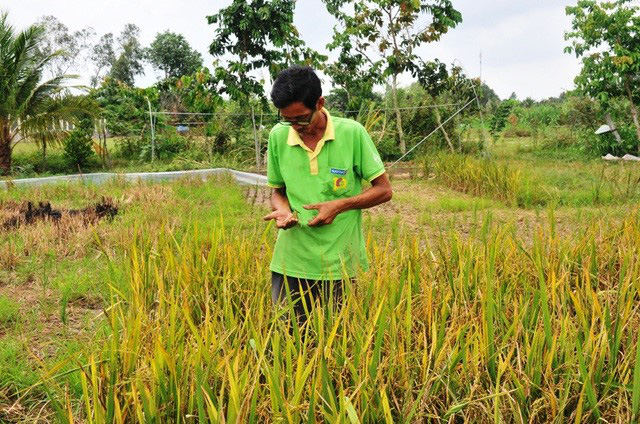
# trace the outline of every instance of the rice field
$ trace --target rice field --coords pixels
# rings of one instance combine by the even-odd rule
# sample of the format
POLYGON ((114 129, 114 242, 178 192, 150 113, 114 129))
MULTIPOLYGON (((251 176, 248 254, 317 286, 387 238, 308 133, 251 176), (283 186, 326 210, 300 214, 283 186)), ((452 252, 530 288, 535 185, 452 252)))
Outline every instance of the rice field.
MULTIPOLYGON (((520 209, 498 184, 486 191, 467 173, 469 191, 437 178, 394 179, 394 201, 365 213, 365 233, 371 268, 347 286, 343 308, 313 307, 309 324, 301 329, 290 320, 292 305, 272 306, 268 266, 276 230, 261 221, 269 193, 261 189, 237 187, 228 180, 188 181, 154 185, 132 185, 116 181, 106 186, 71 186, 0 192, 0 223, 16 214, 25 201, 49 200, 53 206, 66 209, 81 208, 108 195, 120 208, 115 218, 90 222, 63 215, 60 222, 40 221, 0 234, 0 422, 85 422, 89 423, 168 422, 329 422, 333 423, 412 422, 636 422, 640 408, 640 346, 638 342, 640 271, 640 215, 635 202, 620 202, 597 206, 520 209)), ((491 181, 503 181, 499 169, 491 181)), ((460 182, 449 169, 451 182, 460 182)))

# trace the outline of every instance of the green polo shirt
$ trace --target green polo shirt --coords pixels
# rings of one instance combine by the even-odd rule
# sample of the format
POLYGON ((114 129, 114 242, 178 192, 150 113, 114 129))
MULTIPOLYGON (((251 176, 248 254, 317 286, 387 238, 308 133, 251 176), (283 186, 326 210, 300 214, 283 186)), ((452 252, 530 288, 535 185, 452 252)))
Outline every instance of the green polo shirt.
POLYGON ((370 137, 364 127, 356 121, 330 116, 326 109, 321 109, 328 119, 325 133, 313 152, 306 146, 292 127, 277 124, 269 134, 267 178, 270 186, 276 188, 286 187, 286 193, 292 210, 298 212, 299 224, 287 230, 279 230, 270 267, 271 271, 294 277, 316 280, 335 280, 355 276, 358 269, 368 270, 368 263, 362 229, 362 210, 352 210, 339 214, 331 224, 312 228, 307 225, 317 214, 318 210, 306 210, 302 206, 354 196, 362 193, 362 180, 371 181, 385 172, 382 161, 370 137))

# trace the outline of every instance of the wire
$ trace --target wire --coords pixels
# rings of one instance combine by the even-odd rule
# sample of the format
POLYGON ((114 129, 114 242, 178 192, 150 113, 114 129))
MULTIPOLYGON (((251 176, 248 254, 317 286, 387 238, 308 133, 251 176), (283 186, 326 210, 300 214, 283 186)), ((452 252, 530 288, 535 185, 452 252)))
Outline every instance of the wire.
MULTIPOLYGON (((478 108, 480 112, 480 117, 482 125, 484 132, 484 119, 482 114, 482 110, 479 98, 472 79, 468 78, 468 83, 471 87, 475 97, 470 100, 461 108, 443 122, 430 133, 403 155, 388 167, 391 168, 394 166, 414 150, 448 122, 460 113, 469 106, 473 101, 477 102, 478 108)), ((460 60, 455 59, 453 63, 458 62, 461 68, 467 76, 469 74, 460 60)), ((455 105, 461 104, 460 102, 455 105)))
MULTIPOLYGON (((423 109, 440 107, 453 106, 457 106, 463 104, 459 102, 459 103, 438 104, 434 105, 425 105, 421 106, 405 107, 399 108, 396 110, 410 110, 423 109)), ((395 108, 376 108, 372 111, 395 111, 395 108)), ((360 110, 348 110, 340 112, 344 113, 360 112, 360 110)))
MULTIPOLYGON (((483 150, 486 146, 484 145, 485 135, 485 131, 486 129, 483 115, 479 97, 476 90, 476 86, 471 78, 469 78, 469 82, 473 91, 477 104, 480 118, 482 127, 483 143, 483 150)), ((456 58, 453 62, 454 64, 457 62, 466 75, 469 75, 464 65, 460 60, 456 58)), ((479 83, 480 88, 482 88, 482 80, 480 74, 479 83)))
MULTIPOLYGON (((152 115, 178 115, 201 116, 250 116, 250 114, 244 113, 208 113, 186 112, 174 112, 158 111, 156 112, 152 112, 152 115)), ((275 116, 278 114, 259 114, 262 115, 268 115, 275 116)))
POLYGON ((388 167, 391 168, 394 166, 415 149, 425 141, 438 130, 445 125, 445 124, 456 116, 465 109, 472 103, 477 99, 475 97, 469 101, 461 108, 443 122, 430 133, 419 142, 403 155, 392 164, 388 167))
MULTIPOLYGON (((199 116, 251 116, 247 113, 208 113, 186 112, 176 112, 159 111, 155 112, 152 112, 152 115, 176 115, 199 116)), ((431 105, 427 105, 408 107, 401 107, 396 110, 413 110, 434 108, 438 107, 457 106, 463 104, 459 102, 457 103, 452 103, 431 105)), ((395 111, 395 108, 375 108, 371 111, 395 111)), ((337 112, 344 113, 353 113, 360 112, 360 110, 337 110, 337 112)), ((271 113, 262 113, 254 115, 258 116, 277 116, 277 114, 271 113)))

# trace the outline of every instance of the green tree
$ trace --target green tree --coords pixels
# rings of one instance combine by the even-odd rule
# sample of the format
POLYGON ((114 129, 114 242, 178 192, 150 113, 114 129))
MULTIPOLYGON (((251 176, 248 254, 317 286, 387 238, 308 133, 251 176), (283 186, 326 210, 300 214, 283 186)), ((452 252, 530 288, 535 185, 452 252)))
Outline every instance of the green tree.
POLYGON ((326 74, 330 76, 335 87, 335 93, 347 98, 341 104, 343 110, 360 110, 362 106, 374 98, 373 88, 376 83, 381 81, 377 66, 369 66, 363 55, 350 49, 352 46, 349 37, 343 35, 336 38, 328 47, 333 50, 339 48, 340 52, 339 56, 336 61, 327 65, 324 70, 326 74))
POLYGON ((68 95, 64 85, 67 79, 63 74, 43 81, 42 77, 49 62, 62 53, 57 51, 43 57, 39 53, 38 47, 44 35, 44 30, 41 26, 33 25, 18 33, 10 24, 7 13, 2 13, 0 17, 0 100, 0 164, 0 174, 8 175, 11 170, 13 147, 21 140, 31 138, 35 140, 56 140, 64 134, 62 126, 64 122, 76 123, 80 115, 86 114, 90 107, 84 98, 68 95))
MULTIPOLYGON (((442 125, 442 111, 444 111, 449 115, 454 115, 458 108, 460 103, 466 103, 475 97, 474 86, 478 84, 478 81, 471 80, 466 76, 461 67, 453 65, 449 71, 445 64, 436 59, 436 60, 424 63, 418 68, 414 69, 414 74, 431 99, 433 115, 436 123, 439 127, 449 148, 452 152, 456 150, 453 142, 447 130, 447 126, 442 125), (457 106, 443 106, 453 104, 457 106)), ((459 118, 455 117, 450 122, 448 126, 449 131, 454 131, 459 118)), ((467 110, 473 110, 473 107, 467 110)))
POLYGON ((491 109, 495 104, 496 108, 500 101, 499 97, 492 88, 488 86, 485 82, 480 82, 478 89, 477 87, 477 92, 480 104, 483 108, 487 108, 491 109))
POLYGON ((90 116, 86 116, 81 119, 76 127, 63 142, 64 152, 64 156, 70 167, 75 170, 81 170, 89 165, 89 160, 94 154, 92 137, 94 132, 94 124, 93 120, 90 116))
POLYGON ((144 73, 143 65, 144 51, 139 41, 140 30, 135 24, 126 24, 118 39, 119 49, 119 54, 112 67, 111 66, 110 77, 133 87, 136 76, 144 73))
MULTIPOLYGON (((628 100, 632 119, 636 129, 638 151, 640 152, 640 125, 637 107, 640 97, 640 7, 634 5, 632 0, 601 1, 591 0, 579 0, 576 6, 566 7, 566 14, 572 17, 572 30, 565 34, 565 39, 571 42, 571 46, 565 47, 565 52, 575 54, 577 58, 582 58, 582 70, 575 80, 577 88, 583 93, 599 100, 605 109, 609 109, 609 102, 616 97, 624 97, 628 100)), ((611 116, 608 112, 606 118, 610 126, 616 128, 611 116)), ((618 142, 623 143, 619 134, 615 133, 618 142)))
POLYGON ((164 78, 178 78, 184 75, 194 74, 198 69, 202 67, 202 57, 200 53, 192 48, 184 36, 168 31, 157 34, 154 40, 146 51, 146 55, 150 63, 156 68, 164 72, 164 78))
POLYGON ((190 75, 183 75, 174 85, 174 90, 181 102, 189 111, 201 113, 213 113, 217 107, 223 103, 222 97, 218 93, 218 83, 212 75, 208 68, 205 67, 190 75))
POLYGON ((379 75, 378 83, 390 76, 393 105, 395 111, 398 143, 403 154, 407 151, 403 134, 401 113, 398 104, 398 76, 419 66, 419 59, 415 50, 424 44, 438 41, 442 35, 462 22, 462 16, 453 6, 450 0, 324 0, 328 11, 337 18, 339 25, 334 28, 333 42, 327 47, 331 49, 341 48, 343 60, 350 56, 350 63, 360 65, 356 69, 369 68, 365 75, 379 75))
POLYGON ((107 128, 112 135, 133 136, 141 136, 149 130, 148 104, 147 99, 151 102, 153 108, 157 108, 159 93, 155 87, 144 88, 132 87, 119 80, 107 78, 99 88, 91 91, 91 97, 99 106, 102 118, 106 120, 107 128))
POLYGON ((103 35, 97 43, 93 47, 90 56, 90 58, 94 65, 94 73, 91 77, 90 83, 91 87, 95 88, 99 86, 105 74, 109 74, 116 60, 114 46, 113 33, 108 33, 103 35))
POLYGON ((306 47, 293 23, 295 0, 233 0, 229 6, 221 9, 215 14, 207 17, 209 24, 216 26, 214 39, 209 48, 209 52, 216 58, 227 57, 226 64, 217 66, 214 72, 215 78, 222 83, 222 91, 229 95, 231 99, 242 104, 249 104, 251 109, 257 166, 261 166, 260 151, 260 143, 257 133, 253 99, 260 100, 266 108, 266 98, 264 90, 264 82, 256 77, 259 72, 265 70, 273 77, 281 70, 295 63, 317 64, 326 58, 306 47))
POLYGON ((502 132, 508 123, 508 119, 514 108, 518 105, 518 100, 511 98, 503 101, 498 107, 492 118, 489 123, 490 129, 490 133, 495 143, 498 140, 502 132))
POLYGON ((68 27, 61 22, 55 17, 50 15, 41 17, 36 24, 44 29, 44 33, 38 46, 39 54, 45 57, 51 55, 55 52, 62 53, 52 57, 45 68, 48 74, 53 76, 67 74, 72 71, 77 71, 82 69, 86 63, 93 45, 93 41, 95 36, 94 28, 88 27, 73 32, 69 31, 68 27))

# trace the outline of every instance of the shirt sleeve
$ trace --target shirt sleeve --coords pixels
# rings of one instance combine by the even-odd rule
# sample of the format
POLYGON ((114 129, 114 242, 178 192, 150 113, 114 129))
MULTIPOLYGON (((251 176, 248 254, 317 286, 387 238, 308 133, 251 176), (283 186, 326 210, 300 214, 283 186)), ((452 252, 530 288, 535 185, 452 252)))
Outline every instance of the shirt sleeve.
POLYGON ((269 187, 276 188, 280 188, 285 187, 284 181, 281 174, 280 169, 275 142, 276 138, 272 131, 269 136, 267 152, 267 183, 269 187))
POLYGON ((355 146, 356 150, 355 163, 354 162, 356 172, 364 179, 369 182, 370 182, 386 172, 380 156, 371 138, 364 127, 361 127, 359 141, 359 146, 355 146))

